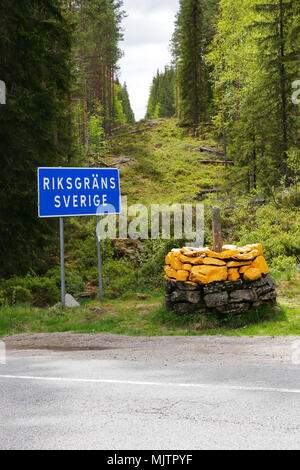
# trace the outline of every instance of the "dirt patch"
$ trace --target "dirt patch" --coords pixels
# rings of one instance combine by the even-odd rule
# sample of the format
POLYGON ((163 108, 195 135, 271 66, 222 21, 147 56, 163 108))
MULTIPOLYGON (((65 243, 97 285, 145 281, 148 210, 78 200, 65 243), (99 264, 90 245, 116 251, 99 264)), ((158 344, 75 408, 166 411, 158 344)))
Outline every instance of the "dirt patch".
POLYGON ((119 360, 152 360, 182 362, 205 362, 257 364, 268 364, 281 363, 292 364, 292 358, 295 342, 300 342, 300 337, 295 336, 277 337, 237 337, 215 336, 181 337, 133 337, 108 334, 81 334, 77 335, 70 333, 54 333, 52 334, 24 334, 3 338, 10 353, 18 355, 23 351, 30 351, 30 355, 43 355, 47 351, 62 355, 71 353, 76 357, 78 353, 82 356, 106 360, 114 359, 119 360))
MULTIPOLYGON (((73 352, 74 351, 94 351, 113 350, 114 348, 103 347, 91 346, 77 346, 79 347, 71 346, 66 346, 44 345, 46 346, 39 345, 38 350, 43 351, 73 352)), ((37 348, 33 343, 32 345, 22 346, 15 346, 11 347, 10 345, 7 345, 7 350, 18 351, 22 350, 23 351, 37 350, 38 349, 37 348)))

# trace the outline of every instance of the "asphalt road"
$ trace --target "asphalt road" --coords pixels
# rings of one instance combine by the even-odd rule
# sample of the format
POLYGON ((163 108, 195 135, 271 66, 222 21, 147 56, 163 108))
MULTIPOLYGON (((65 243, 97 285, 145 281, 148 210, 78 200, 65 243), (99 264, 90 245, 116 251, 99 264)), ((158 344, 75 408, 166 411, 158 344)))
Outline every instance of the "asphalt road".
POLYGON ((242 360, 240 364, 198 361, 190 362, 177 362, 161 360, 104 360, 86 352, 82 355, 78 352, 61 353, 49 351, 19 352, 9 352, 7 365, 0 365, 0 449, 137 449, 188 450, 203 449, 300 449, 300 366, 291 364, 244 364, 242 360))

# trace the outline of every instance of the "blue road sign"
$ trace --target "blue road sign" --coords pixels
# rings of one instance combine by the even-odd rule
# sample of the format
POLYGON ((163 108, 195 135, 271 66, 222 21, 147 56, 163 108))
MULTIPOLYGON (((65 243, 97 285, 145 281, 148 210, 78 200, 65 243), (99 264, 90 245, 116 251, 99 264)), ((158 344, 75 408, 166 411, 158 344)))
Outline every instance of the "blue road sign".
POLYGON ((43 218, 50 217, 89 216, 97 216, 105 214, 119 214, 121 209, 120 196, 120 182, 118 169, 74 168, 38 168, 39 217, 43 218))

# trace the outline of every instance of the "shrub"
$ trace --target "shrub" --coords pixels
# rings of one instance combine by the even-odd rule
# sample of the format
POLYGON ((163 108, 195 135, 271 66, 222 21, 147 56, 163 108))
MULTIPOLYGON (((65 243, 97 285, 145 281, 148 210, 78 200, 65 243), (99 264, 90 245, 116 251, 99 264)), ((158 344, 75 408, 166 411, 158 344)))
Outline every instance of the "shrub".
POLYGON ((59 297, 59 289, 54 279, 46 277, 33 277, 28 275, 23 278, 14 277, 6 281, 4 279, 1 283, 0 298, 0 302, 2 305, 7 304, 11 305, 20 302, 30 302, 38 306, 45 306, 56 302, 59 297))

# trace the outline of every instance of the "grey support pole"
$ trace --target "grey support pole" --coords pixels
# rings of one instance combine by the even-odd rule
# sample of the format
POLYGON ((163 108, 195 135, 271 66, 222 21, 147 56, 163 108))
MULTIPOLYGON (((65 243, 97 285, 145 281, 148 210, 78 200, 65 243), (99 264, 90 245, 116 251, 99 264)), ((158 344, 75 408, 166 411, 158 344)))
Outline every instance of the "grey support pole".
POLYGON ((218 253, 222 253, 223 241, 222 236, 221 215, 220 207, 216 206, 212 208, 212 220, 213 242, 213 248, 214 252, 218 253))
POLYGON ((96 219, 97 225, 96 233, 97 235, 97 246, 98 262, 98 266, 99 286, 99 294, 100 300, 103 300, 103 289, 102 270, 101 251, 101 243, 100 232, 100 228, 99 223, 100 225, 100 219, 98 215, 96 219))
POLYGON ((61 296, 62 306, 65 307, 65 268, 64 241, 64 222, 63 217, 60 217, 60 244, 61 264, 61 296))

